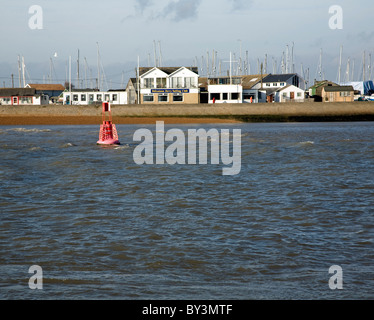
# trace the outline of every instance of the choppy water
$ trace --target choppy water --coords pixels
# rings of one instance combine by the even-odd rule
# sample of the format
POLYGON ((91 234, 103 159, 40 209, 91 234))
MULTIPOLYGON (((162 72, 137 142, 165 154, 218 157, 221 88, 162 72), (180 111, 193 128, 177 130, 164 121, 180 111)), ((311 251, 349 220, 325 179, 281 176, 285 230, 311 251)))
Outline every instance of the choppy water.
POLYGON ((238 176, 222 176, 222 165, 136 165, 133 160, 133 133, 139 128, 154 129, 154 126, 117 125, 122 146, 106 148, 94 145, 98 138, 98 126, 0 126, 0 299, 374 299, 374 277, 374 122, 358 123, 326 123, 201 125, 169 126, 165 128, 225 128, 242 130, 242 170, 238 176), (43 269, 43 290, 30 290, 28 268, 37 264, 43 269), (343 268, 343 290, 330 290, 329 285, 329 269, 334 264, 343 268))

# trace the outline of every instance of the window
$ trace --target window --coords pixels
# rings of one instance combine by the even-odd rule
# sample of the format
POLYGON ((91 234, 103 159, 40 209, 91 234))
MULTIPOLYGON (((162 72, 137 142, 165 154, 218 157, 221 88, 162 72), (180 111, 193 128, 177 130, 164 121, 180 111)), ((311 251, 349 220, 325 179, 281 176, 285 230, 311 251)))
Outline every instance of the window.
POLYGON ((158 97, 158 102, 168 102, 168 94, 159 94, 158 97))
POLYGON ((241 84, 241 78, 232 78, 232 84, 241 84))
POLYGON ((144 80, 144 84, 145 88, 154 88, 154 79, 152 78, 147 78, 145 79, 144 80))
POLYGON ((283 98, 287 98, 287 93, 285 92, 283 92, 282 95, 283 98))
POLYGON ((229 79, 223 78, 219 78, 218 80, 218 84, 229 84, 230 83, 229 79))
POLYGON ((78 100, 78 94, 74 94, 73 97, 73 101, 77 102, 78 100))
POLYGON ((86 95, 85 94, 81 94, 81 101, 86 101, 86 95))
POLYGON ((273 86, 276 87, 277 87, 277 83, 273 83, 273 86))
POLYGON ((285 86, 285 83, 283 82, 279 84, 281 85, 279 86, 285 86))
POLYGON ((117 94, 113 94, 112 97, 112 101, 117 101, 118 97, 117 94))
POLYGON ((251 97, 254 101, 255 97, 255 94, 245 93, 243 93, 243 99, 246 100, 250 100, 251 97))
POLYGON ((216 99, 214 100, 220 100, 220 93, 211 93, 210 96, 210 100, 216 99))
POLYGON ((157 78, 156 80, 156 84, 157 88, 166 88, 166 84, 167 80, 166 78, 157 78))
POLYGON ((302 97, 302 93, 300 92, 298 92, 297 95, 297 97, 302 97))
POLYGON ((99 101, 102 101, 102 95, 101 94, 97 94, 97 99, 95 100, 99 101))
POLYGON ((143 97, 143 101, 146 102, 153 102, 154 100, 154 95, 152 94, 145 94, 143 97))
POLYGON ((21 97, 20 99, 20 103, 23 104, 31 104, 32 102, 32 98, 30 97, 21 97))
POLYGON ((189 77, 185 78, 185 87, 188 88, 193 88, 197 87, 196 82, 194 77, 189 77))
POLYGON ((183 94, 182 94, 177 93, 173 95, 173 102, 183 102, 183 94))
POLYGON ((228 100, 228 93, 223 93, 222 96, 222 100, 228 100))
POLYGON ((182 88, 183 84, 183 78, 181 77, 174 77, 176 78, 172 78, 172 87, 175 88, 182 88))
POLYGON ((240 93, 231 93, 231 100, 238 100, 240 97, 240 93))
POLYGON ((89 101, 92 102, 93 102, 94 98, 94 95, 93 94, 89 94, 89 101))
POLYGON ((270 87, 270 83, 266 83, 266 86, 269 87, 270 87))

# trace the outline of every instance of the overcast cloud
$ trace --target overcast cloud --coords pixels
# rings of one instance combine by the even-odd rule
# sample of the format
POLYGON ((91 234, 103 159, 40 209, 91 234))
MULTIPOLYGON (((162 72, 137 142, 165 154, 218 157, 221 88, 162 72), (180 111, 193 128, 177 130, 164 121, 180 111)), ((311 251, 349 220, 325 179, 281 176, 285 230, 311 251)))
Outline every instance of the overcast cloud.
POLYGON ((31 80, 42 82, 49 72, 51 57, 57 80, 65 80, 68 60, 72 57, 74 75, 78 49, 81 57, 81 69, 85 57, 87 62, 87 73, 96 74, 97 56, 97 44, 99 44, 102 61, 109 81, 118 84, 124 72, 126 78, 133 76, 138 57, 143 66, 152 65, 154 40, 161 45, 163 65, 192 65, 197 63, 201 70, 205 70, 209 55, 211 64, 212 51, 217 52, 217 62, 221 60, 223 73, 227 69, 230 52, 236 57, 248 55, 252 74, 258 71, 258 62, 265 62, 266 55, 269 71, 280 70, 282 56, 288 48, 293 48, 295 71, 309 70, 311 79, 315 77, 319 61, 320 50, 323 49, 323 58, 326 77, 334 81, 337 73, 340 49, 343 45, 343 69, 349 59, 355 62, 356 78, 359 78, 364 51, 368 59, 370 54, 374 54, 374 31, 373 18, 374 6, 372 0, 359 0, 355 2, 347 0, 326 1, 322 0, 308 1, 288 0, 284 1, 272 0, 179 0, 67 0, 63 1, 37 0, 2 0, 0 4, 1 20, 0 80, 8 86, 11 82, 11 74, 18 76, 17 56, 23 54, 31 80), (344 13, 344 27, 341 31, 329 29, 329 7, 333 5, 340 5, 344 13), (43 29, 31 30, 28 23, 36 17, 29 13, 29 8, 37 3, 43 10, 43 29))

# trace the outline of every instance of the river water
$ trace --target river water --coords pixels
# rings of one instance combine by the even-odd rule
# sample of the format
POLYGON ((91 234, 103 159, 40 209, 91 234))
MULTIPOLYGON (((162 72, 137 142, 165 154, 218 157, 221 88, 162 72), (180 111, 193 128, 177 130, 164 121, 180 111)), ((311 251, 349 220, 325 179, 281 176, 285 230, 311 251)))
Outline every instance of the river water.
POLYGON ((197 125, 167 125, 164 129, 179 128, 185 132, 192 128, 241 129, 241 170, 238 175, 222 176, 223 165, 136 165, 132 156, 137 145, 133 140, 133 133, 140 128, 156 129, 154 125, 117 125, 121 146, 104 148, 97 145, 99 126, 0 126, 0 299, 7 299, 252 299, 374 299, 374 122, 348 122, 344 123, 276 123, 197 125), (31 291, 28 280, 34 275, 28 271, 33 264, 42 268, 43 288, 31 291), (336 282, 343 284, 343 289, 332 290, 329 285, 330 278, 340 275, 336 282), (330 266, 340 266, 342 273, 329 273, 330 266))

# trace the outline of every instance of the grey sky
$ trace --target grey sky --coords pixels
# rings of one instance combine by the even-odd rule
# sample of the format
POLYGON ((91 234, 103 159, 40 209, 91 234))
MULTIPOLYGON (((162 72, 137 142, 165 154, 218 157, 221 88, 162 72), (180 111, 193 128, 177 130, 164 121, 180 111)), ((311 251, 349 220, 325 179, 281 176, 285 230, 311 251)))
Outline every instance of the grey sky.
POLYGON ((283 52, 294 44, 294 56, 295 70, 300 73, 302 63, 305 70, 309 67, 311 80, 315 77, 321 47, 323 51, 323 64, 327 78, 334 81, 337 73, 340 46, 343 46, 343 68, 345 73, 347 59, 354 60, 358 78, 365 50, 368 62, 370 53, 374 53, 374 45, 373 4, 372 0, 359 0, 354 2, 346 0, 327 1, 323 0, 307 1, 287 0, 283 1, 239 0, 110 0, 103 1, 93 0, 66 0, 62 1, 42 0, 1 0, 0 4, 2 16, 0 23, 1 36, 0 65, 0 79, 9 84, 10 74, 18 74, 17 55, 24 55, 30 78, 40 81, 49 72, 50 58, 53 58, 55 78, 66 79, 66 63, 69 57, 76 61, 78 48, 83 62, 84 57, 92 73, 96 73, 97 57, 97 43, 99 43, 101 58, 109 81, 113 77, 118 85, 118 74, 124 72, 126 78, 133 77, 138 55, 142 65, 148 65, 149 57, 153 61, 153 46, 154 40, 161 43, 163 65, 187 64, 192 65, 196 59, 199 63, 215 50, 219 60, 228 61, 231 50, 239 58, 241 47, 243 58, 247 50, 251 64, 251 73, 257 73, 257 61, 263 62, 266 53, 268 58, 268 71, 272 72, 275 62, 279 70, 283 52), (33 30, 29 29, 29 6, 38 4, 43 10, 43 30, 33 30), (328 11, 331 5, 340 5, 343 10, 343 30, 331 30, 328 23, 331 16, 328 11), (59 57, 52 57, 56 51, 59 57))

